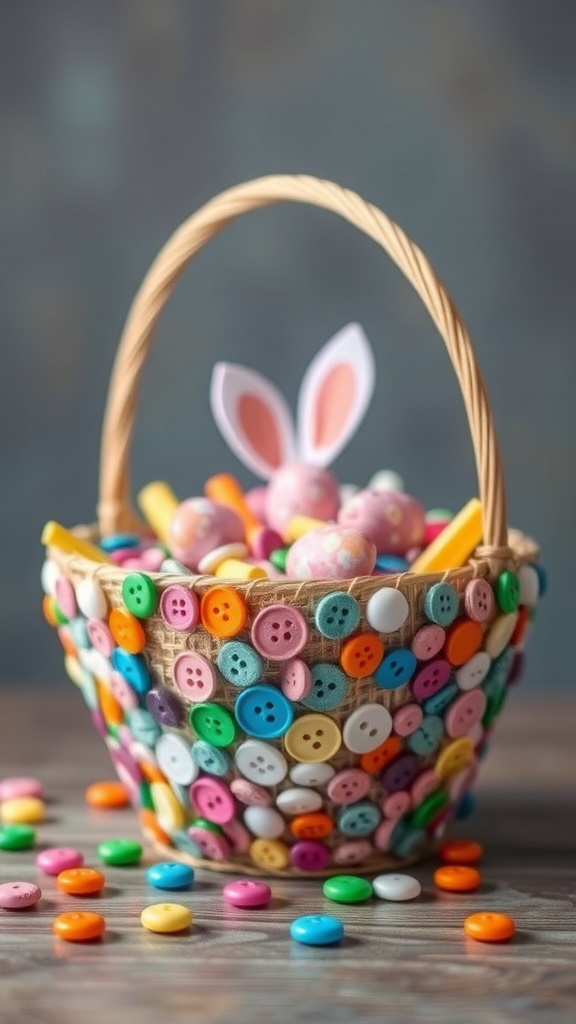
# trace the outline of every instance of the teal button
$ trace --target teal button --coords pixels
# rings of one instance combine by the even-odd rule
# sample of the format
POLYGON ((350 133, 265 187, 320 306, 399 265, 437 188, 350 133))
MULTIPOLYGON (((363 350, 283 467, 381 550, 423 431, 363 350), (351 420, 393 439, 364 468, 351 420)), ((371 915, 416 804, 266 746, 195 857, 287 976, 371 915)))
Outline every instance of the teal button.
POLYGON ((346 696, 348 689, 348 679, 338 666, 330 663, 319 663, 311 667, 311 679, 312 683, 310 693, 300 702, 311 710, 324 712, 332 710, 339 706, 346 696))
POLYGON ((424 609, 426 615, 429 620, 443 627, 447 626, 453 622, 458 614, 459 604, 458 594, 453 586, 446 582, 439 582, 430 587, 425 596, 424 609))
POLYGON ((364 836, 373 832, 381 820, 381 814, 378 808, 372 803, 368 801, 362 801, 345 807, 338 813, 338 827, 341 833, 348 836, 364 836))
POLYGON ((191 746, 191 755, 194 762, 200 769, 208 774, 219 776, 224 776, 230 771, 232 764, 231 757, 224 751, 203 740, 198 740, 191 746))
POLYGON ((417 660, 414 654, 409 649, 397 647, 393 649, 386 655, 376 671, 375 680, 378 686, 387 690, 394 690, 406 684, 412 677, 417 665, 417 660))
POLYGON ((238 641, 231 641, 223 644, 217 655, 217 664, 220 671, 226 680, 238 687, 245 687, 255 684, 263 675, 263 662, 259 654, 248 644, 238 641))
POLYGON ((422 706, 425 714, 435 716, 442 715, 459 693, 460 691, 457 683, 449 683, 425 701, 422 706))
POLYGON ((417 730, 408 737, 408 745, 413 752, 421 756, 425 756, 434 752, 439 746, 444 734, 444 728, 442 719, 434 715, 426 715, 417 730))
POLYGON ((320 633, 330 639, 339 639, 349 636, 356 628, 360 620, 360 609, 357 601, 350 595, 345 592, 337 591, 324 596, 317 605, 315 609, 315 624, 320 633))
POLYGON ((160 727, 148 710, 139 708, 136 708, 125 712, 128 726, 134 739, 139 742, 152 749, 161 733, 160 727))

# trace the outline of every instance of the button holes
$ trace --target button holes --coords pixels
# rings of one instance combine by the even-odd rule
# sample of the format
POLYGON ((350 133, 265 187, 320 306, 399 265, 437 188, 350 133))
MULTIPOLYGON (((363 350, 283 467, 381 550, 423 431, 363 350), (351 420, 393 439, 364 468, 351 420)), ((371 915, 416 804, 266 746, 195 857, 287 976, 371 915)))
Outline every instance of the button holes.
POLYGON ((278 622, 273 622, 272 625, 272 629, 276 631, 280 630, 281 628, 281 624, 278 622))
POLYGON ((314 750, 316 750, 321 748, 321 743, 317 741, 315 741, 312 745, 314 750))
POLYGON ((294 624, 292 619, 285 619, 284 621, 284 625, 285 629, 292 629, 294 624))
POLYGON ((362 721, 359 725, 359 729, 362 731, 364 731, 368 728, 368 724, 366 721, 362 721))
POLYGON ((324 731, 321 729, 317 729, 315 735, 319 737, 324 735, 324 731))
POLYGON ((290 642, 292 639, 292 634, 287 631, 283 633, 283 638, 286 642, 290 642))

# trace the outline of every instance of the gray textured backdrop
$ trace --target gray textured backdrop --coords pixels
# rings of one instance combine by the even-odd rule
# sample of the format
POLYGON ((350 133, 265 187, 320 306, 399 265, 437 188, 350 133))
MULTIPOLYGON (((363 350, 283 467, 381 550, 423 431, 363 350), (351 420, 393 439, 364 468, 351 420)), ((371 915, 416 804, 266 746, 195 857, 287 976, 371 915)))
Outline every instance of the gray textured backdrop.
MULTIPOLYGON (((361 192, 392 215, 423 247, 459 304, 471 331, 493 402, 508 482, 510 521, 539 538, 553 586, 533 636, 528 687, 570 687, 575 603, 573 593, 575 478, 574 242, 576 237, 575 8, 568 0, 214 0, 5 0, 0 3, 0 76, 1 400, 2 676, 6 682, 54 681, 62 677, 58 645, 39 615, 40 529, 47 517, 71 524, 93 518, 100 423, 110 365, 128 304, 151 259, 172 229, 215 191, 251 176, 273 172, 305 172, 330 177, 361 192)), ((375 247, 329 214, 288 206, 255 214, 230 228, 193 265, 163 319, 143 390, 134 457, 134 484, 165 477, 182 497, 197 494, 210 471, 239 469, 210 419, 207 389, 212 362, 220 356, 258 367, 282 385, 292 402, 307 360, 328 336, 351 318, 361 320, 377 352, 379 388, 364 427, 336 465, 341 478, 361 483, 378 467, 395 466, 426 504, 458 507, 476 490, 471 449, 457 389, 442 345, 410 289, 375 247)))

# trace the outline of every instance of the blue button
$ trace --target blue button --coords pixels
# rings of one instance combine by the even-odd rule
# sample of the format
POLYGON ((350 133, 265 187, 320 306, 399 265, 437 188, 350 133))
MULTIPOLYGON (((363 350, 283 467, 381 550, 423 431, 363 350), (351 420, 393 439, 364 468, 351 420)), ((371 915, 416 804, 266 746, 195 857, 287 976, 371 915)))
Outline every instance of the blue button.
POLYGON ((429 836, 425 830, 412 827, 405 821, 401 819, 397 824, 393 831, 390 842, 390 847, 392 851, 398 858, 403 859, 411 857, 419 854, 426 849, 430 842, 429 836))
POLYGON ((417 660, 412 651, 404 648, 394 648, 386 655, 376 671, 375 680, 379 687, 389 690, 398 688, 406 684, 411 678, 417 666, 417 660))
POLYGON ((127 721, 131 733, 134 739, 148 747, 153 748, 156 741, 160 735, 161 731, 157 723, 148 710, 136 708, 125 712, 127 721))
POLYGON ((444 582, 440 582, 430 587, 425 596, 424 609, 426 615, 429 620, 443 627, 447 626, 454 621, 458 613, 459 605, 459 595, 451 584, 444 582))
POLYGON ((151 683, 151 679, 150 672, 142 656, 129 653, 120 648, 115 648, 112 654, 112 663, 114 667, 126 680, 139 695, 144 695, 147 691, 151 683))
POLYGON ((533 567, 538 575, 539 585, 539 598, 543 597, 547 593, 548 587, 548 573, 544 566, 540 564, 534 564, 533 567))
POLYGON ((88 635, 86 618, 78 617, 70 620, 68 626, 74 646, 78 649, 87 649, 91 647, 91 643, 88 635))
POLYGON ((357 601, 350 595, 344 592, 337 591, 324 596, 317 605, 315 611, 315 622, 318 630, 326 637, 332 639, 340 639, 346 637, 355 630, 360 620, 360 609, 357 601))
POLYGON ((231 759, 227 753, 223 750, 212 746, 208 741, 198 739, 191 747, 191 754, 193 762, 202 770, 209 774, 219 776, 225 775, 230 770, 232 763, 231 759))
POLYGON ((99 545, 105 552, 110 553, 116 550, 124 548, 135 548, 140 545, 141 539, 138 535, 130 533, 116 533, 103 538, 99 541, 99 545))
POLYGON ((344 699, 348 690, 348 681, 346 676, 336 665, 328 663, 319 663, 311 667, 312 687, 310 693, 301 703, 312 710, 319 711, 329 711, 335 709, 344 699))
POLYGON ((439 716, 429 715, 424 717, 418 729, 407 738, 408 745, 413 752, 422 756, 431 754, 438 748, 444 734, 444 728, 442 719, 439 716))
POLYGON ((476 798, 473 792, 469 791, 463 795, 457 807, 456 814, 456 818, 460 820, 466 819, 474 812, 476 804, 476 798))
POLYGON ((292 939, 305 945, 318 946, 330 945, 341 941, 344 935, 344 925, 339 919, 329 915, 308 915, 295 919, 290 926, 290 934, 292 939))
POLYGON ((381 819, 381 814, 378 808, 372 803, 368 801, 360 801, 360 802, 346 806, 338 813, 338 828, 344 835, 353 836, 364 836, 372 833, 379 823, 381 819))
POLYGON ((257 652, 248 644, 238 641, 231 641, 224 644, 220 649, 217 656, 217 664, 223 676, 232 684, 239 687, 249 686, 261 679, 263 671, 263 661, 257 652))
POLYGON ((441 715, 447 708, 460 691, 457 683, 449 683, 431 697, 424 701, 422 707, 426 715, 441 715))
POLYGON ((509 645, 492 663, 483 685, 483 689, 487 696, 495 696, 499 694, 503 686, 506 684, 514 656, 514 649, 509 645))
POLYGON ((384 554, 377 557, 375 567, 381 574, 392 574, 404 572, 408 570, 410 566, 407 560, 399 556, 384 554))
POLYGON ((294 706, 284 695, 281 691, 270 685, 260 684, 251 687, 240 693, 236 701, 234 712, 237 721, 241 729, 248 735, 263 739, 274 739, 283 735, 291 725, 294 715, 294 706))
POLYGON ((178 862, 162 862, 150 866, 146 872, 146 881, 151 885, 158 889, 169 890, 179 890, 188 889, 192 886, 194 879, 194 870, 186 864, 178 862))

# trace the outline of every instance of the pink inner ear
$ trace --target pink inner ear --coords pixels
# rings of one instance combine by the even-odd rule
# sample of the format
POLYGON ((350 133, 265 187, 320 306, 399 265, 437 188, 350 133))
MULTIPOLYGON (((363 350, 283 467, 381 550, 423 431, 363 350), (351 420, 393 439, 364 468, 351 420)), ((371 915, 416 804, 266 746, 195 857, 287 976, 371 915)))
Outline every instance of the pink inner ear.
POLYGON ((331 446, 343 433, 350 416, 356 393, 355 374, 348 363, 342 363, 334 366, 323 381, 315 397, 314 404, 315 423, 314 428, 314 445, 318 448, 331 446))
POLYGON ((247 393, 240 396, 237 407, 237 416, 238 422, 244 434, 252 449, 272 468, 278 468, 282 461, 282 444, 276 420, 269 407, 263 400, 256 395, 247 393))

